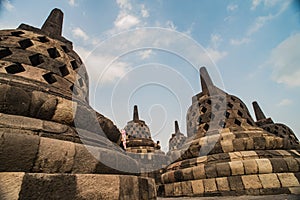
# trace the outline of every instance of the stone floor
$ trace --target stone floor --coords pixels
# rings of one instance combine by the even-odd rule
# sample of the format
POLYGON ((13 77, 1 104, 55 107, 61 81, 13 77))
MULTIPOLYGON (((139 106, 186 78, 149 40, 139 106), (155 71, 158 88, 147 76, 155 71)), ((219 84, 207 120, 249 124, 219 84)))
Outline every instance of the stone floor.
POLYGON ((276 195, 258 196, 236 196, 218 197, 187 197, 169 198, 162 198, 160 197, 156 199, 158 200, 212 200, 216 199, 221 200, 230 200, 234 199, 241 200, 298 200, 300 199, 300 195, 287 195, 283 194, 281 195, 276 195))

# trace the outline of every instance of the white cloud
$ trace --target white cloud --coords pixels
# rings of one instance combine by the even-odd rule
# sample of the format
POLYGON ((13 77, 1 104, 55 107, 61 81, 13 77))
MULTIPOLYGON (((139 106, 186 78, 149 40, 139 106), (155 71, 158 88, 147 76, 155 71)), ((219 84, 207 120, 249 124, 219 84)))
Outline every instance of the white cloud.
POLYGON ((206 48, 206 51, 212 60, 212 61, 216 63, 227 55, 227 52, 225 51, 221 51, 214 49, 210 48, 206 48))
POLYGON ((84 61, 87 70, 89 75, 90 81, 92 83, 97 83, 97 81, 101 81, 101 84, 109 84, 117 80, 125 75, 131 69, 129 63, 124 62, 119 60, 115 60, 116 56, 106 54, 108 55, 99 54, 96 52, 92 52, 84 48, 80 47, 76 46, 78 47, 75 47, 76 51, 84 61), (112 63, 110 62, 115 61, 112 63))
POLYGON ((299 33, 292 35, 279 44, 279 45, 272 50, 270 57, 267 62, 266 64, 272 68, 273 70, 272 75, 272 79, 278 83, 282 83, 290 87, 299 87, 300 85, 300 69, 299 65, 300 61, 300 55, 299 57, 300 48, 299 43, 300 45, 300 33, 299 33))
POLYGON ((174 24, 173 21, 169 20, 167 21, 166 22, 166 28, 174 30, 178 29, 177 28, 174 24))
POLYGON ((142 4, 141 7, 141 11, 142 17, 146 18, 149 17, 149 13, 144 4, 142 4))
POLYGON ((2 3, 5 9, 9 11, 11 11, 15 8, 14 7, 9 0, 3 0, 2 3))
POLYGON ((229 4, 227 7, 227 11, 236 11, 234 10, 238 9, 238 5, 236 4, 229 4))
POLYGON ((120 8, 120 9, 131 10, 132 10, 132 6, 130 2, 128 1, 130 0, 116 0, 117 3, 120 8))
MULTIPOLYGON (((270 14, 265 16, 259 16, 255 19, 254 23, 250 26, 247 32, 248 37, 249 36, 260 30, 266 23, 276 18, 280 15, 287 9, 291 2, 292 1, 286 0, 284 1, 275 1, 279 7, 278 11, 274 14, 270 14), (279 2, 281 3, 278 3, 279 2)), ((265 5, 272 6, 274 6, 275 5, 275 3, 267 3, 270 1, 265 1, 265 5)), ((257 1, 252 1, 255 2, 257 1)))
POLYGON ((210 42, 212 47, 213 48, 215 49, 219 47, 220 44, 223 40, 221 36, 222 35, 216 34, 211 34, 210 42))
POLYGON ((74 7, 75 5, 76 7, 76 3, 75 0, 68 0, 69 5, 74 7))
POLYGON ((135 26, 140 23, 140 20, 136 17, 132 15, 122 12, 118 14, 118 16, 114 23, 115 27, 121 30, 124 30, 129 29, 134 26, 135 26))
POLYGON ((251 40, 249 38, 245 37, 246 38, 238 39, 232 39, 230 40, 230 44, 233 45, 238 46, 244 44, 248 44, 251 40))
POLYGON ((146 59, 150 57, 150 55, 154 54, 153 53, 152 49, 146 49, 148 50, 144 50, 140 52, 139 53, 140 57, 142 60, 146 59))
POLYGON ((77 27, 72 30, 72 34, 74 38, 80 38, 84 40, 88 40, 89 38, 89 37, 81 28, 77 27))
POLYGON ((288 99, 283 99, 276 105, 281 107, 282 106, 287 106, 292 104, 294 102, 292 100, 288 99))
POLYGON ((261 0, 252 0, 252 4, 250 9, 253 10, 255 10, 257 6, 261 3, 261 0))

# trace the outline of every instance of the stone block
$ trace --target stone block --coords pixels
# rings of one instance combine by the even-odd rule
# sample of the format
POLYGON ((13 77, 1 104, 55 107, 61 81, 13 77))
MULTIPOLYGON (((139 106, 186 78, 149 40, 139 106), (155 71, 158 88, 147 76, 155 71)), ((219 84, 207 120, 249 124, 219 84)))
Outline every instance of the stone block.
POLYGON ((193 180, 194 179, 193 174, 192 168, 185 168, 187 169, 183 169, 182 171, 184 179, 185 180, 193 180))
POLYGON ((70 124, 73 122, 76 111, 77 103, 72 101, 61 98, 58 98, 57 108, 56 109, 52 118, 52 120, 58 122, 63 123, 70 124))
POLYGON ((258 171, 260 174, 271 173, 272 173, 272 165, 269 159, 255 159, 256 162, 258 167, 258 171))
POLYGON ((182 194, 182 190, 181 183, 179 182, 175 182, 174 184, 173 182, 174 192, 174 196, 181 196, 182 194))
POLYGON ((262 137, 253 137, 254 147, 254 149, 261 150, 261 149, 265 149, 266 147, 266 140, 265 138, 261 136, 262 137))
POLYGON ((233 150, 233 145, 232 140, 221 140, 220 142, 222 149, 224 153, 227 152, 232 152, 233 150))
POLYGON ((256 152, 254 151, 242 151, 240 152, 244 160, 251 159, 258 159, 259 158, 256 152))
POLYGON ((243 162, 241 161, 232 161, 234 162, 229 162, 229 163, 231 170, 231 175, 240 175, 244 174, 244 169, 243 162))
POLYGON ((234 151, 241 151, 245 150, 246 144, 245 144, 246 142, 244 138, 237 138, 233 140, 233 147, 234 151))
POLYGON ((291 172, 298 172, 299 170, 299 165, 297 161, 292 157, 286 157, 288 158, 283 158, 285 161, 288 167, 288 170, 291 172))
POLYGON ((24 172, 1 172, 0 175, 0 199, 5 200, 10 200, 19 199, 19 194, 21 190, 23 178, 25 174, 24 172))
POLYGON ((203 194, 204 192, 204 188, 203 181, 201 180, 193 180, 195 181, 191 181, 192 189, 192 191, 194 195, 203 194))
POLYGON ((30 172, 32 169, 38 151, 40 139, 38 136, 21 134, 4 133, 0 139, 0 171, 5 172, 5 171, 24 172, 30 172))
MULTIPOLYGON (((122 189, 122 185, 120 185, 120 180, 119 176, 115 175, 108 175, 86 174, 77 174, 76 177, 76 198, 79 199, 119 199, 120 189, 122 189)), ((134 188, 134 185, 129 186, 134 188)), ((129 187, 128 184, 127 187, 129 187)))
POLYGON ((217 163, 216 166, 217 173, 218 177, 226 177, 230 176, 230 174, 231 172, 229 163, 225 162, 226 163, 217 163))
POLYGON ((300 185, 297 179, 294 175, 293 173, 278 173, 277 175, 281 183, 282 187, 289 187, 296 186, 300 186, 300 185))
POLYGON ((74 161, 75 151, 75 144, 71 142, 64 141, 53 139, 45 138, 41 138, 40 141, 38 156, 33 169, 34 172, 57 173, 62 173, 71 172, 74 161))
POLYGON ((192 185, 190 181, 183 181, 185 182, 181 182, 182 194, 183 196, 187 196, 191 194, 192 194, 193 189, 192 191, 192 185))
POLYGON ((286 172, 288 171, 288 167, 284 159, 282 158, 272 158, 270 159, 272 166, 274 174, 275 173, 286 172))
POLYGON ((139 193, 136 191, 139 191, 138 178, 139 177, 125 176, 120 176, 120 183, 119 187, 120 187, 119 199, 129 199, 127 200, 134 199, 139 199, 139 193))
POLYGON ((203 164, 196 166, 192 168, 193 174, 194 179, 202 179, 206 178, 206 176, 204 166, 203 164))
POLYGON ((216 180, 218 191, 230 191, 230 189, 227 177, 223 177, 221 178, 216 178, 216 180))
POLYGON ((39 173, 37 174, 25 174, 23 181, 22 188, 20 194, 20 199, 48 199, 50 197, 54 199, 76 199, 76 192, 77 188, 76 183, 76 177, 73 175, 51 174, 47 174, 39 173))
POLYGON ((243 160, 242 154, 239 152, 233 152, 229 153, 229 154, 231 162, 232 161, 236 161, 237 160, 238 161, 243 160))
POLYGON ((262 188, 262 186, 260 180, 257 175, 244 175, 246 176, 241 176, 245 189, 258 189, 262 188))
POLYGON ((300 187, 290 187, 289 190, 291 194, 300 195, 300 187))
POLYGON ((260 174, 258 175, 264 189, 265 188, 280 188, 281 186, 278 178, 277 175, 272 173, 273 174, 260 174))
POLYGON ((256 174, 258 172, 258 168, 257 164, 255 160, 244 160, 242 161, 243 163, 245 171, 245 174, 256 174))
POLYGON ((90 173, 95 173, 96 167, 98 162, 99 162, 96 158, 98 155, 99 154, 97 148, 95 147, 79 144, 74 143, 75 147, 75 152, 74 161, 72 169, 72 173, 83 173, 81 174, 90 173))
POLYGON ((206 177, 209 178, 213 178, 217 177, 217 173, 216 169, 215 165, 216 166, 215 164, 207 164, 206 166, 205 164, 204 170, 205 168, 206 177))
POLYGON ((169 196, 173 196, 174 194, 174 190, 173 183, 171 184, 165 184, 164 187, 165 191, 165 195, 168 197, 169 196))
POLYGON ((232 177, 228 177, 229 185, 231 190, 234 191, 239 191, 244 190, 244 188, 242 180, 240 176, 230 176, 232 177))
POLYGON ((212 179, 204 179, 203 181, 204 189, 205 193, 213 192, 217 191, 217 188, 216 181, 213 177, 212 179))

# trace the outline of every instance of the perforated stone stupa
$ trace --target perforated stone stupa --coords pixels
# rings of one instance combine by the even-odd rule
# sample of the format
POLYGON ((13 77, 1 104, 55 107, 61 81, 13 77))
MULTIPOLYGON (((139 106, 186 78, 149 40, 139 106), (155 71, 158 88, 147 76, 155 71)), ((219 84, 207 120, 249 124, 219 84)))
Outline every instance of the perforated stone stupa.
POLYGON ((156 199, 155 182, 151 179, 128 175, 115 175, 119 174, 131 174, 135 172, 130 169, 138 169, 139 163, 124 153, 119 146, 120 142, 120 133, 110 120, 91 108, 88 103, 89 84, 86 70, 80 58, 72 48, 72 43, 60 35, 62 31, 63 13, 58 9, 54 9, 49 16, 41 29, 22 24, 15 30, 0 30, 0 37, 0 188, 0 199, 7 199, 11 200, 18 199, 156 199), (119 170, 125 166, 128 170, 119 170))
POLYGON ((169 160, 171 161, 175 160, 180 157, 181 153, 181 151, 177 151, 184 145, 186 141, 186 136, 182 133, 181 133, 179 128, 178 121, 175 121, 175 133, 172 134, 170 139, 169 140, 169 150, 167 154, 169 160))
POLYGON ((160 182, 161 178, 160 179, 161 173, 161 169, 165 167, 167 163, 167 160, 164 152, 160 149, 160 145, 153 141, 151 137, 150 129, 149 128, 144 121, 139 119, 138 108, 135 104, 133 114, 133 120, 128 122, 124 129, 127 135, 127 142, 126 146, 127 146, 126 150, 127 154, 136 160, 141 164, 141 172, 144 176, 148 176, 154 178, 155 178, 156 182, 160 182))
POLYGON ((289 132, 283 132, 284 128, 280 133, 273 132, 274 129, 266 126, 274 126, 274 124, 261 122, 264 117, 259 117, 256 124, 250 115, 246 106, 239 98, 229 94, 214 86, 205 68, 200 68, 200 75, 202 92, 194 96, 192 100, 192 105, 187 113, 187 123, 188 137, 185 143, 181 149, 181 155, 179 159, 167 167, 167 171, 162 176, 162 181, 163 185, 159 188, 166 197, 187 196, 252 195, 279 194, 299 194, 300 190, 300 178, 299 167, 300 161, 299 144, 296 137, 291 137, 289 132))

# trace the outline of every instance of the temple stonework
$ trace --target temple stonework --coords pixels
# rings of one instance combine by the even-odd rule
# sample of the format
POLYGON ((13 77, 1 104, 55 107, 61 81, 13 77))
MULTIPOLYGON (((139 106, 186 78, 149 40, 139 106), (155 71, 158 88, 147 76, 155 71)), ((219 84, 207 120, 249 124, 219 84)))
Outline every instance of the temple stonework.
POLYGON ((245 104, 238 98, 223 91, 215 86, 209 76, 205 68, 200 68, 200 75, 202 92, 196 95, 192 99, 192 104, 187 113, 187 125, 188 137, 181 149, 180 157, 174 162, 167 167, 166 171, 162 176, 162 184, 159 189, 160 194, 167 197, 192 196, 215 196, 258 195, 281 194, 300 194, 300 178, 299 167, 300 163, 299 142, 293 133, 287 126, 280 124, 275 124, 269 119, 265 119, 264 115, 257 108, 257 104, 254 104, 258 121, 254 122, 245 104))
POLYGON ((22 199, 155 199, 159 196, 166 197, 224 196, 290 194, 300 195, 300 144, 296 136, 288 126, 275 122, 270 118, 266 118, 257 102, 253 102, 256 122, 251 116, 245 104, 237 97, 229 94, 214 85, 206 69, 202 67, 200 71, 201 92, 192 97, 192 104, 186 114, 187 136, 180 132, 178 122, 175 120, 175 131, 169 139, 169 150, 166 154, 160 149, 160 145, 152 139, 150 130, 146 123, 139 118, 138 107, 134 105, 133 118, 125 127, 127 148, 122 149, 122 138, 119 130, 112 121, 96 111, 89 104, 89 83, 87 71, 81 59, 73 49, 72 42, 62 36, 63 14, 61 10, 54 8, 40 29, 24 24, 13 30, 0 30, 0 199, 9 200, 22 199))
POLYGON ((87 72, 79 56, 73 50, 71 42, 61 36, 63 19, 63 13, 58 9, 54 9, 40 29, 23 24, 16 30, 0 30, 0 37, 0 173, 0 199, 103 199, 156 199, 155 183, 153 179, 138 177, 130 169, 139 169, 139 163, 124 153, 120 147, 120 133, 116 126, 109 120, 89 106, 88 92, 89 86, 87 72), (129 170, 118 170, 124 166, 129 170))

